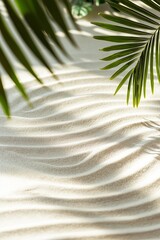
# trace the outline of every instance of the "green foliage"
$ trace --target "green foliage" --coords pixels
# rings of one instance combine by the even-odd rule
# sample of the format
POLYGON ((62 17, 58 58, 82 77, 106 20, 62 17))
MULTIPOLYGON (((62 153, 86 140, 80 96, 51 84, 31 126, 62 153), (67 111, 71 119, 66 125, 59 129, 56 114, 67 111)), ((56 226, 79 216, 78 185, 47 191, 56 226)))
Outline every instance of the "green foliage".
POLYGON ((120 44, 112 45, 101 50, 106 52, 115 51, 115 52, 101 60, 106 61, 113 61, 103 68, 103 70, 107 70, 120 66, 111 77, 111 80, 115 79, 116 77, 125 72, 125 76, 123 76, 115 92, 115 95, 123 85, 125 83, 128 81, 127 100, 127 104, 129 102, 131 87, 133 94, 133 106, 138 107, 143 92, 145 98, 146 96, 146 89, 147 79, 149 76, 151 88, 152 93, 154 93, 154 83, 156 75, 160 84, 160 14, 159 16, 160 8, 160 1, 154 0, 153 1, 147 0, 141 0, 146 7, 149 7, 149 9, 139 6, 132 1, 128 0, 120 0, 119 4, 115 2, 108 0, 107 2, 114 8, 118 9, 122 14, 123 12, 123 17, 115 15, 105 14, 99 14, 108 21, 106 23, 94 22, 94 24, 105 29, 110 30, 116 32, 116 35, 110 35, 96 36, 93 38, 100 40, 116 43, 120 44), (133 20, 127 18, 127 16, 135 18, 133 20), (154 71, 154 66, 156 66, 156 71, 154 71), (156 10, 154 14, 152 10, 156 10), (128 35, 122 35, 123 33, 128 35), (124 17, 125 13, 126 17, 124 17))
MULTIPOLYGON (((66 8, 73 23, 77 29, 77 25, 76 25, 70 10, 70 6, 67 0, 61 0, 63 1, 55 0, 52 1, 48 0, 29 0, 25 1, 19 0, 14 0, 14 2, 9 0, 2 0, 11 21, 16 29, 18 34, 27 47, 42 64, 54 75, 54 74, 49 64, 43 55, 32 35, 39 41, 42 45, 57 61, 61 63, 63 62, 57 53, 58 48, 64 55, 68 56, 67 52, 56 35, 54 27, 50 24, 52 19, 57 25, 66 35, 69 41, 76 47, 76 43, 70 34, 69 35, 68 26, 65 19, 63 9, 66 8), (53 45, 52 47, 49 41, 51 40, 53 45)), ((42 83, 32 68, 29 60, 26 56, 23 50, 20 46, 19 43, 13 34, 6 18, 2 15, 0 19, 1 33, 4 40, 8 47, 20 63, 27 69, 29 73, 33 75, 36 80, 42 83)), ((0 53, 1 63, 3 68, 14 83, 23 96, 27 101, 29 100, 26 92, 23 86, 16 75, 15 71, 9 58, 5 51, 1 46, 0 53)), ((0 103, 5 113, 10 117, 10 109, 6 94, 3 86, 3 82, 1 78, 0 83, 0 103)))
MULTIPOLYGON (((115 92, 116 94, 122 86, 128 81, 127 98, 127 104, 129 101, 131 89, 133 94, 133 106, 139 106, 142 92, 146 98, 146 91, 147 79, 149 78, 152 93, 154 93, 154 84, 157 77, 160 84, 160 18, 159 14, 160 10, 160 0, 141 0, 145 7, 141 7, 129 0, 107 0, 111 7, 123 13, 123 16, 107 14, 102 13, 101 16, 108 21, 104 23, 95 22, 94 24, 103 28, 116 32, 116 35, 104 35, 94 37, 97 39, 114 43, 119 43, 100 49, 105 52, 111 52, 111 54, 101 60, 111 62, 102 69, 106 70, 118 67, 118 68, 111 77, 112 80, 119 76, 122 78, 115 92)), ((70 0, 29 0, 25 1, 19 0, 2 0, 10 19, 16 30, 18 35, 26 46, 39 61, 44 66, 55 76, 47 60, 42 53, 35 39, 36 38, 49 53, 59 62, 63 62, 59 55, 57 50, 61 51, 64 55, 69 56, 56 33, 56 31, 51 23, 51 20, 63 31, 70 42, 76 47, 76 43, 69 33, 67 23, 64 12, 65 7, 75 28, 78 28, 71 13, 70 0), (50 45, 50 40, 54 44, 50 45)), ((30 61, 24 52, 19 42, 15 37, 6 18, 2 15, 0 19, 1 31, 2 37, 7 46, 17 59, 38 82, 42 82, 32 68, 30 61)), ((9 58, 6 50, 0 47, 0 56, 2 67, 14 83, 24 98, 29 102, 29 99, 26 91, 16 74, 13 66, 9 58)), ((0 78, 0 103, 6 115, 10 117, 10 108, 7 96, 3 84, 3 79, 0 78)), ((87 0, 80 3, 85 2, 89 7, 94 4, 99 4, 104 2, 104 0, 95 1, 87 0)), ((84 15, 86 10, 78 9, 78 14, 84 15)))
POLYGON ((99 5, 104 3, 107 1, 103 0, 73 0, 71 1, 72 7, 72 13, 75 18, 80 18, 84 17, 89 14, 88 13, 92 11, 92 6, 94 5, 99 6, 99 5))

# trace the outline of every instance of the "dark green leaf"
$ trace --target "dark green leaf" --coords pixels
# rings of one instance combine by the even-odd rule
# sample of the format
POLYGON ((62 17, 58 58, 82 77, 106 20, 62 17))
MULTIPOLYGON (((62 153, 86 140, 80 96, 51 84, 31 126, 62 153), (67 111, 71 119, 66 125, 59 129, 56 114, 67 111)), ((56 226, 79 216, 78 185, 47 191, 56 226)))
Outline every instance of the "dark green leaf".
MULTIPOLYGON (((128 27, 122 27, 118 25, 105 23, 95 23, 95 25, 111 30, 115 31, 124 32, 130 35, 128 36, 111 36, 108 34, 99 36, 95 36, 95 39, 112 42, 123 43, 121 44, 106 47, 99 50, 107 52, 112 51, 118 51, 102 59, 104 61, 111 61, 120 58, 120 59, 109 64, 102 70, 107 70, 116 67, 124 62, 125 64, 118 69, 111 77, 111 80, 115 78, 132 66, 133 67, 133 71, 130 76, 127 93, 127 104, 129 101, 131 85, 133 86, 133 106, 138 108, 142 93, 142 89, 144 92, 144 98, 146 95, 146 84, 148 76, 149 75, 150 79, 152 92, 154 92, 154 63, 156 63, 156 70, 159 82, 160 82, 160 42, 159 35, 160 23, 156 20, 160 20, 160 16, 152 12, 156 5, 160 7, 160 3, 156 0, 149 1, 147 0, 142 1, 152 8, 150 11, 129 0, 120 0, 118 5, 115 1, 108 0, 107 2, 113 7, 123 12, 129 16, 125 18, 120 16, 107 14, 100 14, 106 19, 112 22, 127 26, 128 27), (142 34, 147 35, 148 29, 153 31, 149 31, 150 35, 149 37, 141 37, 142 34), (127 18, 128 17, 135 17, 135 20, 131 20, 127 18), (139 23, 139 19, 148 23, 139 23), (138 29, 146 29, 140 32, 138 29), (148 73, 148 72, 150 66, 150 76, 148 73), (155 25, 153 28, 150 24, 155 25), (134 37, 135 34, 139 36, 134 37), (155 52, 155 58, 153 57, 155 52)), ((120 83, 117 88, 117 92, 120 87, 124 84, 126 75, 120 83)))
POLYGON ((136 63, 134 62, 138 59, 136 57, 135 59, 128 62, 115 72, 110 78, 112 81, 114 79, 123 72, 130 66, 134 63, 136 63))
POLYGON ((144 15, 125 6, 119 5, 112 2, 110 4, 111 6, 116 8, 120 11, 125 13, 131 16, 133 16, 148 23, 155 25, 159 25, 159 23, 148 17, 147 17, 144 15))
POLYGON ((3 85, 1 77, 0 78, 0 103, 2 107, 5 114, 9 117, 10 117, 10 110, 9 105, 5 91, 3 85))
POLYGON ((19 81, 16 75, 10 62, 5 54, 1 48, 0 50, 0 55, 1 63, 6 72, 10 77, 16 85, 19 90, 24 98, 28 101, 29 101, 28 95, 27 94, 23 86, 19 81))
POLYGON ((148 75, 149 61, 150 48, 150 44, 149 42, 146 46, 146 47, 144 51, 144 59, 145 57, 144 65, 143 80, 143 85, 144 93, 144 97, 146 97, 146 84, 148 75))
POLYGON ((156 10, 156 11, 160 11, 160 1, 159 0, 154 0, 156 2, 155 4, 153 1, 150 0, 140 0, 143 2, 147 5, 156 10), (157 3, 157 4, 156 4, 157 3))
POLYGON ((106 70, 111 69, 118 66, 123 63, 127 62, 133 59, 136 59, 138 57, 139 53, 137 54, 138 53, 134 54, 133 54, 126 57, 120 59, 110 64, 103 68, 102 69, 102 70, 106 70))
POLYGON ((152 17, 151 18, 160 20, 160 17, 145 9, 145 8, 140 6, 136 4, 132 1, 132 2, 129 0, 121 0, 121 3, 125 4, 126 6, 132 9, 134 9, 134 10, 139 12, 142 13, 148 17, 152 17))
POLYGON ((137 37, 123 36, 94 36, 95 39, 107 41, 112 42, 120 42, 118 43, 124 42, 122 43, 127 42, 136 42, 134 43, 140 42, 144 42, 148 40, 148 38, 137 37))
POLYGON ((154 92, 154 44, 155 40, 154 35, 151 41, 151 45, 150 60, 150 76, 151 88, 153 94, 154 92))
POLYGON ((48 11, 53 19, 64 32, 67 36, 68 38, 74 46, 77 46, 73 38, 69 32, 68 29, 68 25, 67 27, 66 22, 63 16, 64 14, 63 8, 62 7, 58 5, 56 1, 44 0, 42 0, 44 6, 48 11))
POLYGON ((17 58, 31 74, 41 83, 43 82, 37 77, 37 76, 32 69, 29 62, 28 61, 26 57, 20 48, 12 35, 9 30, 3 19, 4 18, 0 18, 0 23, 2 35, 4 38, 8 46, 17 58))
POLYGON ((141 47, 143 50, 144 45, 146 44, 144 43, 133 43, 129 44, 124 44, 114 45, 104 48, 100 49, 100 51, 107 51, 105 52, 109 51, 113 51, 127 49, 134 49, 138 47, 141 47))
POLYGON ((125 76, 119 84, 117 88, 116 89, 115 94, 114 92, 114 96, 120 89, 128 79, 132 73, 133 71, 133 69, 131 69, 125 76))
POLYGON ((155 30, 155 28, 151 26, 137 22, 126 18, 113 15, 103 14, 105 13, 100 13, 100 17, 101 16, 110 21, 118 23, 124 25, 135 28, 139 28, 143 29, 147 30, 145 29, 151 30, 155 30))
POLYGON ((156 56, 156 65, 157 75, 159 83, 160 83, 160 34, 158 29, 156 36, 156 45, 155 50, 156 48, 155 52, 156 56))
POLYGON ((46 38, 46 36, 44 33, 44 31, 48 33, 48 34, 51 38, 60 48, 63 52, 64 54, 65 52, 59 41, 57 39, 48 20, 47 20, 45 15, 41 9, 40 7, 37 7, 39 9, 36 9, 36 5, 37 6, 39 6, 39 5, 37 1, 38 0, 31 1, 33 0, 29 0, 25 2, 25 4, 20 0, 15 0, 16 4, 19 8, 19 10, 34 33, 41 42, 52 55, 59 63, 62 63, 62 61, 57 54, 53 49, 46 38), (38 16, 38 12, 39 10, 39 14, 38 16))
POLYGON ((39 50, 34 41, 31 35, 23 22, 20 18, 18 14, 16 14, 15 10, 11 3, 8 1, 4 1, 5 6, 12 21, 12 22, 16 28, 20 35, 23 40, 30 49, 34 54, 45 66, 51 73, 53 73, 52 70, 39 50))
POLYGON ((107 24, 105 23, 93 22, 93 24, 101 27, 105 29, 106 29, 118 32, 130 34, 139 35, 151 35, 151 34, 146 32, 146 31, 144 32, 137 30, 125 27, 122 27, 118 25, 107 24))
POLYGON ((127 105, 129 102, 130 94, 132 82, 133 75, 131 73, 129 80, 127 92, 127 105))
MULTIPOLYGON (((129 55, 133 53, 133 49, 126 49, 128 50, 120 51, 119 52, 109 55, 109 56, 102 59, 101 60, 105 61, 109 61, 113 60, 117 58, 121 58, 121 57, 129 55)), ((138 48, 134 48, 134 53, 140 52, 141 48, 142 47, 138 48)))

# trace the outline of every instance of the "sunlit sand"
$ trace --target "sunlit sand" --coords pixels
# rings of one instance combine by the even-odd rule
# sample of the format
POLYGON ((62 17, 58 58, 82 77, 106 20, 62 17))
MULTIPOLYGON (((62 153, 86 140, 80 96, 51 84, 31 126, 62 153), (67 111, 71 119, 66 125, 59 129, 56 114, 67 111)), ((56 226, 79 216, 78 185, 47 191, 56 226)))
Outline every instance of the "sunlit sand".
POLYGON ((29 107, 27 103, 21 98, 15 87, 6 80, 6 86, 12 109, 12 119, 8 121, 1 111, 0 114, 0 231, 0 239, 5 240, 92 240, 133 240, 159 239, 160 235, 160 120, 160 106, 159 93, 160 89, 157 80, 155 95, 151 96, 149 83, 148 87, 148 98, 142 101, 138 109, 132 108, 132 103, 127 107, 126 102, 126 84, 117 95, 113 96, 118 80, 109 81, 110 72, 99 71, 99 68, 104 66, 104 62, 98 60, 105 55, 97 50, 106 45, 91 38, 93 34, 98 34, 97 28, 84 21, 80 21, 82 33, 72 30, 80 49, 74 49, 65 39, 63 35, 61 37, 73 60, 65 60, 66 64, 59 65, 50 60, 59 79, 58 81, 54 79, 40 66, 33 59, 33 65, 38 74, 43 78, 44 86, 40 85, 31 77, 26 74, 23 69, 17 66, 17 71, 27 89, 33 108, 29 107))

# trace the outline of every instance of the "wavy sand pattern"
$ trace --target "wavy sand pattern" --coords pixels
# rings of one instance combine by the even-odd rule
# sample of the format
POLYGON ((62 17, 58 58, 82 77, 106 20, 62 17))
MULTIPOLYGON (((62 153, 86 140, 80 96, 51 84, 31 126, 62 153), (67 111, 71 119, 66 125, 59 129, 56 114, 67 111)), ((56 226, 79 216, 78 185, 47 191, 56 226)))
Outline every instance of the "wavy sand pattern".
POLYGON ((90 240, 133 240, 160 239, 160 122, 159 118, 160 110, 160 101, 158 97, 159 86, 156 82, 156 94, 147 100, 143 100, 139 109, 134 109, 130 106, 125 106, 125 97, 126 91, 125 86, 115 98, 113 93, 117 85, 117 81, 108 81, 106 73, 97 70, 103 64, 99 62, 97 50, 101 45, 87 36, 77 36, 82 42, 83 47, 81 51, 72 49, 74 61, 66 66, 57 66, 57 74, 60 79, 59 83, 48 77, 44 80, 49 89, 40 86, 30 79, 26 84, 34 108, 30 109, 17 93, 14 87, 9 87, 8 91, 11 100, 13 117, 11 121, 7 121, 1 112, 0 119, 0 167, 1 171, 0 182, 1 189, 0 194, 0 238, 4 240, 90 240))

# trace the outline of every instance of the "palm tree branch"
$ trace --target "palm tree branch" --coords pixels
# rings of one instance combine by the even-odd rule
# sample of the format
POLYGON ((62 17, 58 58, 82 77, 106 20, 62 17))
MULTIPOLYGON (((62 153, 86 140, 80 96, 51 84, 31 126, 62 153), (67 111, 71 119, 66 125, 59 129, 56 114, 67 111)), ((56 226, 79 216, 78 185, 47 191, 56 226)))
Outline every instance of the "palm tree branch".
MULTIPOLYGON (((61 42, 59 36, 57 36, 55 26, 59 27, 64 33, 72 45, 77 46, 76 42, 69 32, 69 27, 64 12, 64 8, 66 8, 69 17, 75 28, 79 30, 78 26, 75 22, 71 13, 71 9, 70 5, 69 0, 61 0, 63 1, 55 0, 52 1, 48 0, 29 0, 25 1, 19 0, 14 0, 14 2, 9 0, 1 0, 8 14, 9 21, 2 14, 0 21, 3 40, 5 41, 5 44, 8 48, 15 56, 22 65, 26 68, 29 73, 33 75, 36 80, 42 83, 41 79, 40 79, 32 68, 30 60, 27 58, 22 46, 17 39, 11 28, 10 22, 15 26, 16 32, 23 42, 31 51, 34 55, 50 72, 53 76, 53 71, 50 65, 47 61, 40 48, 39 43, 51 54, 53 58, 60 63, 63 63, 62 58, 59 53, 60 52, 65 55, 69 58, 70 56, 61 42)), ((17 87, 25 99, 28 100, 28 97, 23 86, 17 76, 11 63, 8 58, 7 53, 4 47, 4 52, 1 48, 1 53, 4 57, 2 63, 2 67, 17 87)), ((5 114, 10 115, 10 109, 6 94, 1 79, 0 86, 0 101, 5 114)), ((3 42, 2 47, 3 49, 3 42)))
MULTIPOLYGON (((125 71, 129 68, 130 69, 120 82, 116 89, 115 94, 119 91, 122 86, 128 81, 127 99, 127 103, 129 102, 131 87, 133 85, 133 106, 138 107, 141 98, 142 92, 142 88, 144 93, 144 97, 146 97, 146 84, 148 76, 148 71, 150 68, 150 76, 149 74, 151 89, 152 93, 154 93, 154 81, 155 77, 154 68, 154 63, 156 63, 156 70, 159 83, 160 81, 160 38, 159 40, 160 23, 154 20, 156 19, 160 20, 160 17, 145 9, 142 10, 142 8, 128 0, 121 0, 119 4, 108 1, 111 6, 114 7, 128 15, 134 16, 136 20, 132 20, 119 16, 114 15, 114 16, 105 13, 99 14, 103 17, 111 22, 127 26, 123 27, 112 24, 95 22, 94 24, 103 28, 114 31, 118 31, 122 33, 128 33, 124 36, 106 35, 96 36, 93 38, 100 40, 116 43, 116 42, 124 44, 113 45, 99 50, 107 52, 112 51, 117 51, 106 57, 100 60, 107 61, 114 61, 101 69, 106 70, 111 69, 125 63, 122 67, 121 67, 111 76, 111 80, 115 78, 125 71), (137 22, 140 18, 143 22, 141 23, 137 22), (144 34, 144 37, 140 36, 144 34), (142 30, 137 30, 137 28, 142 30)), ((144 0, 143 2, 150 7, 153 7, 148 2, 144 0)))

